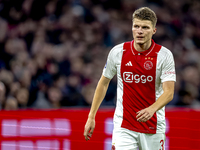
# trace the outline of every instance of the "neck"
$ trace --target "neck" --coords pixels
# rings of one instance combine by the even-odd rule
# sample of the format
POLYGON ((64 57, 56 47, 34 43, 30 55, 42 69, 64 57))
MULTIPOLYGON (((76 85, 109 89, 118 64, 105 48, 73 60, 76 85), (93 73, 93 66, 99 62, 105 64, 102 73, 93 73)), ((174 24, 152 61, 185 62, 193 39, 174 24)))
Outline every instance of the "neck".
POLYGON ((136 44, 138 43, 134 42, 134 47, 137 51, 142 52, 149 49, 151 47, 151 43, 153 42, 150 41, 148 42, 147 42, 143 44, 136 44))

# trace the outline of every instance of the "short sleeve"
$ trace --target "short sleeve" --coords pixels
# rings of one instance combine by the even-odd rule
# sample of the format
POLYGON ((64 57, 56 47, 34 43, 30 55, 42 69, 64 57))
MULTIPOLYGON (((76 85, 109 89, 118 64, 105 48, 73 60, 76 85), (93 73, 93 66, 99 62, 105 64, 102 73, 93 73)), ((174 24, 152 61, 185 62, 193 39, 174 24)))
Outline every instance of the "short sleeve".
POLYGON ((103 70, 103 75, 108 78, 111 79, 112 79, 117 72, 117 70, 115 61, 114 57, 115 59, 115 48, 113 48, 109 53, 107 59, 107 61, 103 70))
POLYGON ((171 52, 171 51, 168 50, 165 56, 166 56, 164 62, 163 60, 162 68, 161 77, 161 81, 162 83, 166 81, 176 81, 175 65, 173 56, 171 52))

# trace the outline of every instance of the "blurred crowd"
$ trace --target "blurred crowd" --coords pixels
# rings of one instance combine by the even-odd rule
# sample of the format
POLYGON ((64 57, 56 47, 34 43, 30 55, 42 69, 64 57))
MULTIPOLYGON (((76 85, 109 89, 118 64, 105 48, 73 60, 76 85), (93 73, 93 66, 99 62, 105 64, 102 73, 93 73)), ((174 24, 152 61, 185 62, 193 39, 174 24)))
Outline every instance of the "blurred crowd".
MULTIPOLYGON (((29 109, 59 108, 68 107, 90 106, 96 85, 102 73, 109 52, 112 47, 123 42, 132 40, 132 14, 135 9, 144 6, 148 6, 156 12, 158 19, 157 28, 157 32, 153 37, 154 41, 170 49, 174 55, 176 69, 177 79, 174 98, 167 106, 175 106, 200 107, 200 16, 200 0, 104 0, 0 0, 0 108, 6 110, 29 109)), ((116 98, 116 76, 111 82, 106 96, 102 106, 114 106, 116 98)))

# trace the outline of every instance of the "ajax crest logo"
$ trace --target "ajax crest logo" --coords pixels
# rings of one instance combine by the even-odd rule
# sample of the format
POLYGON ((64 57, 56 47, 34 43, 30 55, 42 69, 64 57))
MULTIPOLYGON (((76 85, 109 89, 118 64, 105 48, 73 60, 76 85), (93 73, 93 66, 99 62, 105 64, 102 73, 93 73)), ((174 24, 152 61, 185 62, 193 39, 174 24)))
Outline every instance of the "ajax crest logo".
POLYGON ((149 70, 153 68, 153 63, 150 61, 146 61, 144 64, 144 68, 147 70, 149 70))

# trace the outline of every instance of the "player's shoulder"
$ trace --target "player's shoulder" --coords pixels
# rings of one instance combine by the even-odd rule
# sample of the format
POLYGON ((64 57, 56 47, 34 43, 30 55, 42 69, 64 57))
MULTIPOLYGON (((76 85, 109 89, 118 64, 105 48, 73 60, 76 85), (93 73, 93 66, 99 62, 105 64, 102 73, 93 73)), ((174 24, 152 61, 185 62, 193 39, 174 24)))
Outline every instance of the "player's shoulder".
POLYGON ((161 48, 158 54, 165 57, 167 56, 171 56, 172 54, 172 52, 167 48, 163 46, 161 46, 161 48))
POLYGON ((118 52, 123 51, 123 47, 124 43, 121 43, 115 46, 111 49, 111 52, 118 52))
POLYGON ((114 55, 115 56, 120 54, 124 51, 123 50, 124 43, 121 43, 113 47, 110 51, 109 55, 114 55))

